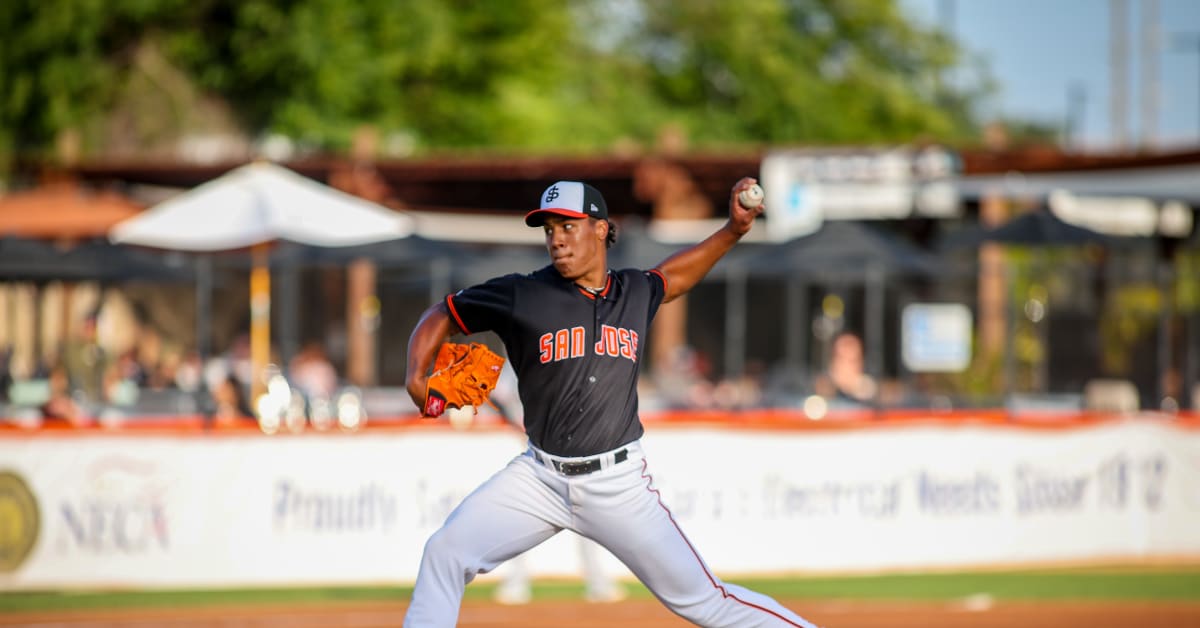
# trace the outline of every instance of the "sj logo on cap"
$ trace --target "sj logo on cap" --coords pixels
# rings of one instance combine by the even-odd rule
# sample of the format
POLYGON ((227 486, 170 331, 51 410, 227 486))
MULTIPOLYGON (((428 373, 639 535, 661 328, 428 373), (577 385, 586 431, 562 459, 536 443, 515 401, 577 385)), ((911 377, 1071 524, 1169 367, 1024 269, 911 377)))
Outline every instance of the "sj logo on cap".
POLYGON ((548 189, 546 193, 545 199, 544 203, 550 203, 557 199, 560 194, 557 185, 555 185, 548 189))

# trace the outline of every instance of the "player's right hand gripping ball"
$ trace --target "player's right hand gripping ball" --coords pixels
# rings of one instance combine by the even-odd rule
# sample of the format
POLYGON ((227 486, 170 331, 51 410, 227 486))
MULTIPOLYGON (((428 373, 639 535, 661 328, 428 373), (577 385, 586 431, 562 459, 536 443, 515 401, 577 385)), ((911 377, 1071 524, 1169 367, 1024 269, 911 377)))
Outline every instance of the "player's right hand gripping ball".
POLYGON ((753 184, 752 186, 740 192, 738 196, 738 200, 741 205, 747 209, 756 209, 762 205, 764 197, 764 190, 757 184, 753 184))
POLYGON ((481 343, 464 344, 444 343, 440 348, 434 364, 434 371, 428 381, 423 415, 427 417, 439 417, 448 407, 459 408, 470 405, 477 409, 483 403, 488 402, 488 397, 495 387, 499 378, 504 359, 481 343))

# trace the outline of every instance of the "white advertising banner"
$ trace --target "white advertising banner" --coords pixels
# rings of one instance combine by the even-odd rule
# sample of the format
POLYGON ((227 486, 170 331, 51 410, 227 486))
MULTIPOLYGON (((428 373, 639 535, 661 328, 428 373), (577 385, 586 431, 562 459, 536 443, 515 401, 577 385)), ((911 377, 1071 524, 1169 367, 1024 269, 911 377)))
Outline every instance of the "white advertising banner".
POLYGON ((654 434, 646 440, 667 467, 656 475, 684 528, 713 565, 733 571, 862 570, 946 567, 1200 555, 1200 465, 1200 434, 1145 420, 1101 427, 1046 431, 998 427, 900 427, 788 435, 704 432, 654 434))
MULTIPOLYGON (((651 427, 644 441, 651 475, 675 517, 715 571, 725 574, 878 570, 1200 556, 1200 431, 1146 418, 1085 428, 1037 429, 996 426, 894 426, 839 430, 760 430, 711 427, 651 427)), ((522 439, 505 430, 459 431, 423 428, 344 435, 256 436, 38 435, 0 437, 0 589, 405 583, 414 580, 424 542, 463 497, 523 449, 522 439)), ((528 568, 539 575, 576 575, 579 548, 566 534, 530 552, 528 568)))

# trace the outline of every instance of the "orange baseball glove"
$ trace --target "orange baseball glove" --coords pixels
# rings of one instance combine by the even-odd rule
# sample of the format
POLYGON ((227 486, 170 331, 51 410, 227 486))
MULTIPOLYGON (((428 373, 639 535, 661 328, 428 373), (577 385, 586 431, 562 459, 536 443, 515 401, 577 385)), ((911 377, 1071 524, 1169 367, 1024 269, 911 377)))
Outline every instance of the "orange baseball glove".
POLYGON ((494 389, 499 378, 504 359, 481 343, 464 344, 444 343, 439 349, 434 366, 434 371, 428 381, 423 415, 427 417, 439 417, 448 407, 459 408, 470 405, 477 409, 483 403, 488 402, 488 396, 494 389))

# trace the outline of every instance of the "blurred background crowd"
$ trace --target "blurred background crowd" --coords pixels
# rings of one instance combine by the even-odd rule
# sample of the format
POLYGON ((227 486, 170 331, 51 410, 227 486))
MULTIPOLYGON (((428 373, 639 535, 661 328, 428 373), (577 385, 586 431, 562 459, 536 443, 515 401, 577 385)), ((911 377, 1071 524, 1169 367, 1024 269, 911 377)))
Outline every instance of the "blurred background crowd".
POLYGON ((718 225, 733 181, 756 175, 769 194, 764 223, 688 297, 658 315, 641 387, 642 411, 783 409, 803 418, 878 416, 892 410, 998 409, 1011 414, 1149 410, 1172 416, 1200 409, 1200 142, 1195 134, 1155 133, 1157 113, 1182 107, 1158 82, 1159 67, 1200 29, 1198 12, 1165 0, 1102 3, 1109 30, 1090 35, 1108 49, 1111 134, 1100 142, 1085 134, 1082 90, 1071 82, 1061 119, 1031 119, 996 111, 1004 84, 956 28, 957 2, 755 0, 743 3, 585 0, 491 4, 234 0, 45 3, 13 0, 0 10, 0 332, 0 412, 11 425, 117 426, 185 417, 210 425, 359 427, 366 421, 413 421, 415 410, 403 389, 406 339, 422 309, 447 293, 502 272, 526 272, 545 264, 538 234, 518 220, 547 182, 586 179, 606 194, 619 234, 612 265, 648 268, 718 225), (1127 130, 1133 101, 1141 108, 1138 138, 1127 130))

